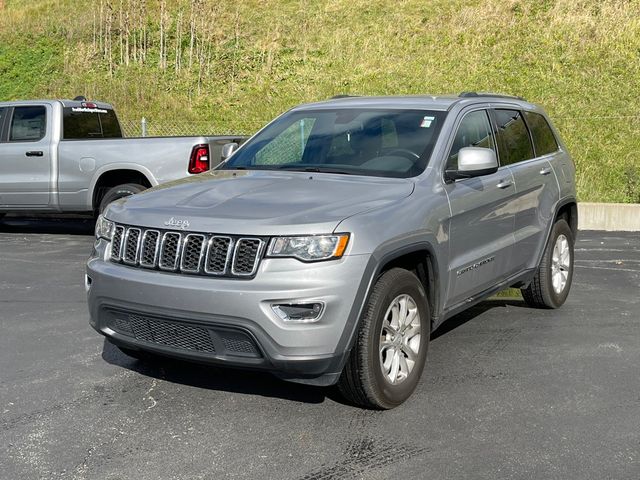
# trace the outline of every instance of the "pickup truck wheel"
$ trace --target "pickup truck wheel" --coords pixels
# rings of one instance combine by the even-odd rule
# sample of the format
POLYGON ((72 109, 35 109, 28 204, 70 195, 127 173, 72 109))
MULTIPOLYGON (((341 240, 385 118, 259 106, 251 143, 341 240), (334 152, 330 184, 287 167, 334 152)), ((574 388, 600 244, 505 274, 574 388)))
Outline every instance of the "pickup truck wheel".
POLYGON ((572 230, 564 219, 560 219, 554 224, 548 243, 537 271, 534 278, 529 286, 521 291, 525 302, 530 306, 540 308, 558 308, 565 302, 571 286, 574 266, 574 239, 572 230))
POLYGON ((99 209, 99 213, 103 213, 108 204, 118 199, 136 194, 143 191, 147 188, 138 184, 131 183, 127 184, 124 184, 113 187, 106 191, 100 202, 99 209))
POLYGON ((386 272, 378 279, 364 308, 355 343, 338 383, 339 390, 346 399, 362 407, 381 409, 391 409, 403 403, 414 391, 420 379, 424 367, 430 334, 430 312, 425 292, 419 279, 412 273, 403 269, 395 268, 386 272))

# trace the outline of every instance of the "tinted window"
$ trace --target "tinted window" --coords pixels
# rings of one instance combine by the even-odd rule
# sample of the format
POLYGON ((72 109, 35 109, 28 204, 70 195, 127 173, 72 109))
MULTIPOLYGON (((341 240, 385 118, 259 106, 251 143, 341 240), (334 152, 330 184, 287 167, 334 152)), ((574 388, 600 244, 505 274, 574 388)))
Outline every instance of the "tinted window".
POLYGON ((495 151, 495 146, 487 112, 484 110, 480 110, 469 113, 465 116, 461 122, 456 133, 452 147, 449 154, 447 165, 447 169, 457 169, 458 165, 458 154, 460 149, 466 147, 476 147, 489 148, 495 151))
POLYGON ((9 140, 18 142, 21 141, 36 141, 42 139, 46 133, 46 110, 44 106, 26 106, 24 107, 15 107, 10 128, 9 140))
POLYGON ((531 112, 525 112, 524 116, 533 138, 536 156, 542 156, 558 151, 558 146, 555 137, 551 129, 543 115, 531 112))
POLYGON ((499 148, 500 164, 507 165, 534 158, 534 154, 528 131, 520 112, 515 110, 495 110, 499 148))
POLYGON ((70 139, 112 138, 119 138, 123 136, 116 116, 114 111, 109 109, 77 107, 65 107, 63 110, 63 139, 70 139))
POLYGON ((279 169, 407 178, 418 175, 425 169, 442 124, 446 116, 446 112, 415 110, 375 110, 360 108, 324 109, 313 111, 309 110, 287 113, 270 124, 220 167, 220 169, 279 169))

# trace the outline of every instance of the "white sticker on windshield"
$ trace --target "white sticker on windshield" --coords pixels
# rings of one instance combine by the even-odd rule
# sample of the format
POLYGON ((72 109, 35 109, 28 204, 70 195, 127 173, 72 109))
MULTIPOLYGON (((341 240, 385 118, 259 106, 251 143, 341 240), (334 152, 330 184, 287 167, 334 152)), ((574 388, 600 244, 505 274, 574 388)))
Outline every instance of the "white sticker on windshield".
POLYGON ((421 128, 429 128, 435 118, 436 117, 430 116, 425 116, 422 121, 420 125, 421 128))

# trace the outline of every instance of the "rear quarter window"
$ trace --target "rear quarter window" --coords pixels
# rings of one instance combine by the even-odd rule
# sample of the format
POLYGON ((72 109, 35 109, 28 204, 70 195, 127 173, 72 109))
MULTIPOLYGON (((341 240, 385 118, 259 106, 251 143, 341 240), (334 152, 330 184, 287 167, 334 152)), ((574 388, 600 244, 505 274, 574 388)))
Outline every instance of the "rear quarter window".
POLYGON ((525 112, 524 115, 532 135, 535 149, 536 156, 542 156, 556 152, 559 148, 558 144, 552 130, 544 116, 533 112, 525 112))
POLYGON ((121 129, 114 110, 97 108, 93 109, 70 107, 64 107, 63 112, 63 139, 70 139, 120 138, 122 137, 121 129))

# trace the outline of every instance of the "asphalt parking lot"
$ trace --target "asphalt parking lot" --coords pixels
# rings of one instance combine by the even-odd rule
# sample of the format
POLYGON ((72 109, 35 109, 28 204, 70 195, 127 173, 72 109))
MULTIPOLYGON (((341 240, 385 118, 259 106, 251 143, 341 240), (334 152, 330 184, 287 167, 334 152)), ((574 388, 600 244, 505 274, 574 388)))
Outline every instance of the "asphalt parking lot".
POLYGON ((84 262, 91 248, 93 225, 90 220, 7 217, 0 225, 0 478, 7 479, 274 479, 313 480, 415 478, 446 479, 640 479, 640 235, 582 231, 576 246, 576 271, 572 292, 565 307, 554 311, 532 310, 516 299, 493 299, 451 320, 434 333, 422 382, 409 402, 391 412, 364 411, 344 404, 333 391, 285 383, 268 375, 169 362, 150 366, 131 359, 107 344, 89 325, 83 285, 84 262))

